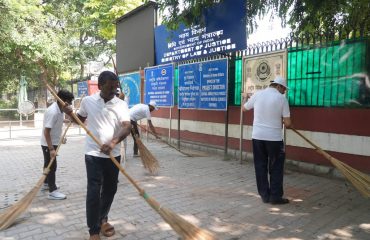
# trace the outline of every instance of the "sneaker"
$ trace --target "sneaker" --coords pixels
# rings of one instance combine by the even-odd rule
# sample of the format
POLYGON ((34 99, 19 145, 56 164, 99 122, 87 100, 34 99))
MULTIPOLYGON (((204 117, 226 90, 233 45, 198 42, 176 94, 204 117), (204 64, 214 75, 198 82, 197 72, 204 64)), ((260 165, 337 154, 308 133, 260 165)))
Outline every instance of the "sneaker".
POLYGON ((138 154, 133 154, 133 157, 140 157, 140 155, 138 154))
POLYGON ((62 200, 66 199, 66 195, 57 191, 57 190, 54 191, 50 193, 49 192, 48 199, 53 200, 62 200))
MULTIPOLYGON (((41 191, 48 191, 49 189, 49 187, 47 183, 44 183, 42 187, 41 186, 41 191)), ((58 184, 57 186, 56 186, 58 190, 59 188, 58 184)))
POLYGON ((44 183, 41 188, 41 191, 45 191, 49 190, 49 187, 47 183, 44 183))

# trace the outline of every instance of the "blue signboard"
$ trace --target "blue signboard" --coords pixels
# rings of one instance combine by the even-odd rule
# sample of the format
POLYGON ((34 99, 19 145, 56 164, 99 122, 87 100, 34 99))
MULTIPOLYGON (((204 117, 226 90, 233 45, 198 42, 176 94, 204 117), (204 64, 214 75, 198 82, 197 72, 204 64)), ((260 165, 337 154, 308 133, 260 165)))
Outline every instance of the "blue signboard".
POLYGON ((136 104, 140 103, 140 98, 141 94, 140 90, 141 90, 141 81, 140 73, 138 72, 133 72, 135 73, 124 74, 119 76, 119 78, 121 85, 122 91, 125 95, 129 104, 129 108, 136 104))
POLYGON ((88 96, 88 85, 87 81, 83 81, 85 82, 78 82, 77 85, 77 93, 78 97, 88 96))
POLYGON ((218 4, 203 11, 204 24, 187 27, 180 25, 178 29, 174 31, 168 31, 164 25, 159 26, 155 28, 155 41, 156 65, 167 63, 181 61, 188 59, 204 57, 217 54, 246 49, 246 11, 245 0, 224 0, 218 4))
POLYGON ((178 105, 179 109, 192 109, 215 110, 227 110, 228 76, 228 59, 219 59, 219 60, 181 65, 179 65, 179 75, 178 98, 178 105))
POLYGON ((145 83, 145 103, 149 103, 151 100, 155 100, 158 106, 165 106, 172 107, 174 104, 174 96, 173 92, 174 86, 174 68, 172 64, 164 65, 154 67, 146 68, 144 69, 145 83))

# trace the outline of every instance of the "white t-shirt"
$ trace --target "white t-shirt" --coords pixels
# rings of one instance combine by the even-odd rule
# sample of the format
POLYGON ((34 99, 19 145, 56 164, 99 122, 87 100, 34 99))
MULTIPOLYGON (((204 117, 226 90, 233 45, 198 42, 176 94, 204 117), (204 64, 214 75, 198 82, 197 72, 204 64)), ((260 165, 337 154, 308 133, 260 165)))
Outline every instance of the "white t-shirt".
POLYGON ((136 121, 138 121, 144 118, 146 118, 149 120, 151 120, 151 115, 149 107, 147 104, 137 104, 130 108, 129 113, 130 111, 130 116, 131 120, 136 121))
MULTIPOLYGON (((116 97, 105 103, 103 98, 100 97, 100 92, 98 92, 93 95, 83 98, 78 113, 82 117, 87 117, 87 127, 95 137, 99 140, 101 144, 109 143, 114 137, 116 137, 122 125, 121 123, 124 121, 130 121, 128 106, 126 102, 121 100, 116 97)), ((87 136, 86 139, 85 153, 88 155, 107 158, 107 155, 101 152, 98 144, 89 136, 87 136)), ((120 146, 118 143, 112 151, 113 156, 120 156, 120 146)))
POLYGON ((59 143, 62 132, 63 122, 64 118, 64 114, 60 109, 57 103, 58 102, 53 102, 47 109, 44 115, 43 122, 43 128, 41 136, 41 145, 44 146, 48 146, 48 145, 45 138, 44 133, 45 128, 49 128, 51 129, 50 134, 52 145, 58 145, 59 143))
POLYGON ((257 92, 246 102, 244 106, 247 110, 254 109, 254 115, 252 137, 254 139, 260 140, 275 141, 280 141, 283 139, 282 128, 282 117, 290 117, 290 113, 288 101, 284 95, 280 93, 277 89, 270 87, 265 89, 257 92))

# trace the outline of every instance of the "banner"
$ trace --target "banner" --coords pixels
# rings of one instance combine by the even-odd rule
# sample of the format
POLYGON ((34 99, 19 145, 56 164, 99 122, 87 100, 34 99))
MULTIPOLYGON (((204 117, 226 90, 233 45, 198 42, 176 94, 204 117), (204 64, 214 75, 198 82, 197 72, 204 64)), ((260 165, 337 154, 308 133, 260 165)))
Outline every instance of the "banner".
POLYGON ((163 107, 163 106, 172 107, 174 104, 174 67, 173 64, 163 65, 154 67, 144 68, 145 84, 145 98, 144 103, 148 103, 152 100, 156 101, 157 105, 163 107))
POLYGON ((220 110, 227 111, 228 75, 228 59, 224 59, 215 60, 204 62, 180 65, 179 66, 179 75, 178 98, 178 105, 179 109, 192 109, 215 110, 220 110))
POLYGON ((131 107, 139 103, 140 103, 141 91, 140 93, 141 87, 141 81, 140 72, 135 72, 131 73, 119 75, 119 79, 121 84, 122 92, 124 93, 126 98, 129 105, 129 107, 131 107))

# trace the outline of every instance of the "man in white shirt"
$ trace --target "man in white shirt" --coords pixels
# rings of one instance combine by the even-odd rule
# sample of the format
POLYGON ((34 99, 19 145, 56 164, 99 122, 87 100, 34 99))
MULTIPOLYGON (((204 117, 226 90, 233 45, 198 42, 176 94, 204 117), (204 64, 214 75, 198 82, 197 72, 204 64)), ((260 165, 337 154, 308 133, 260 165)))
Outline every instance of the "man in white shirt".
MULTIPOLYGON (((56 171, 57 167, 56 150, 61 137, 64 118, 63 108, 59 102, 53 102, 47 109, 44 115, 43 122, 43 128, 41 138, 41 147, 43 152, 44 160, 44 168, 46 168, 51 160, 55 157, 54 161, 50 168, 50 171, 45 180, 42 190, 49 190, 48 198, 52 200, 61 200, 66 199, 66 195, 57 191, 56 180, 56 171)), ((74 98, 73 94, 66 90, 61 90, 56 94, 65 102, 71 104, 74 98)))
POLYGON ((284 94, 287 88, 285 79, 279 76, 271 82, 269 87, 263 90, 256 92, 248 101, 248 95, 244 92, 242 103, 243 111, 254 109, 254 115, 252 137, 253 151, 255 171, 258 191, 264 203, 279 204, 284 204, 289 203, 289 199, 283 198, 283 180, 285 156, 285 152, 282 133, 282 123, 287 127, 291 126, 290 112, 288 102, 284 94))
MULTIPOLYGON (((155 136, 156 138, 160 138, 156 132, 154 125, 152 124, 151 117, 151 112, 155 110, 158 110, 156 103, 154 100, 150 100, 149 104, 137 104, 130 108, 130 116, 132 128, 132 135, 136 135, 139 136, 138 126, 137 125, 137 121, 146 118, 151 131, 155 136)), ((138 147, 136 141, 134 141, 134 157, 138 157, 138 147)))
POLYGON ((98 87, 100 91, 91 96, 83 98, 77 115, 83 123, 87 118, 87 128, 103 145, 100 147, 91 137, 87 136, 86 138, 85 161, 87 173, 87 185, 86 208, 87 224, 89 228, 90 240, 100 240, 99 232, 108 237, 115 235, 114 227, 108 222, 108 214, 117 189, 118 176, 119 170, 110 159, 109 154, 111 153, 120 163, 120 142, 128 136, 131 130, 130 117, 127 103, 121 100, 115 96, 119 82, 117 75, 109 71, 103 71, 98 78, 98 87))

